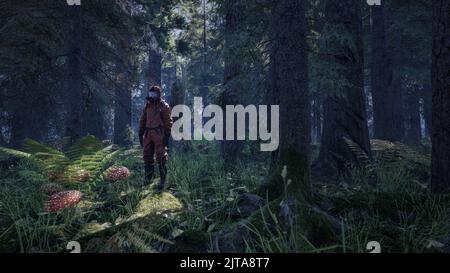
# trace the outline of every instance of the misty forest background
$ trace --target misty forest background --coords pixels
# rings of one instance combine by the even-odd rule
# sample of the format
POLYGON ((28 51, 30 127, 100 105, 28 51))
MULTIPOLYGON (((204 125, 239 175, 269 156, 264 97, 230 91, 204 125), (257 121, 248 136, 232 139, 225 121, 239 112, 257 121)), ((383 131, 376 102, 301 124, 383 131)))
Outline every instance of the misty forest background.
POLYGON ((64 252, 68 241, 78 240, 86 252, 367 252, 366 243, 379 240, 383 252, 446 252, 450 251, 450 132, 450 49, 450 0, 382 1, 382 5, 371 7, 361 0, 279 0, 83 0, 81 6, 68 6, 64 0, 0 0, 0 243, 0 251, 41 252, 64 252), (136 133, 138 120, 145 103, 146 88, 149 84, 162 85, 167 103, 192 105, 194 96, 202 96, 204 104, 233 105, 280 105, 280 147, 273 153, 260 152, 258 141, 184 141, 171 143, 167 191, 156 193, 150 185, 143 185, 143 163, 136 133), (43 205, 49 196, 42 188, 82 191, 83 198, 76 206, 54 213, 43 212, 43 205), (112 183, 104 179, 104 172, 112 166, 127 167, 131 174, 126 179, 112 183))

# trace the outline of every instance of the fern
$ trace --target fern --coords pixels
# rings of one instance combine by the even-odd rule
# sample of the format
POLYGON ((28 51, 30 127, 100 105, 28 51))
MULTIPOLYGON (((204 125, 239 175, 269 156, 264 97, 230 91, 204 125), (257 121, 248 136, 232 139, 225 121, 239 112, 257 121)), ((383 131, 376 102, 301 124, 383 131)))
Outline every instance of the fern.
POLYGON ((70 146, 65 153, 52 148, 30 139, 26 140, 23 146, 23 151, 19 151, 0 147, 0 156, 12 156, 22 158, 32 158, 36 160, 45 172, 49 175, 49 179, 58 182, 94 182, 100 179, 103 171, 121 152, 121 150, 116 150, 114 145, 104 147, 104 143, 93 136, 87 136, 80 139, 70 146))
POLYGON ((30 154, 34 155, 40 153, 56 155, 64 155, 63 153, 57 150, 42 144, 34 140, 30 139, 26 139, 24 142, 22 150, 30 154))
POLYGON ((143 238, 136 234, 132 232, 127 232, 126 235, 128 242, 138 251, 136 252, 145 253, 155 253, 158 251, 156 251, 151 247, 149 243, 146 242, 143 238))
POLYGON ((374 140, 371 140, 371 147, 373 152, 377 155, 378 159, 384 162, 393 162, 398 160, 401 159, 402 155, 400 147, 394 143, 388 141, 376 139, 372 139, 374 140))
POLYGON ((147 229, 143 228, 136 224, 133 224, 132 227, 133 231, 135 234, 139 234, 145 238, 151 240, 155 240, 164 243, 172 245, 176 244, 174 242, 166 239, 160 235, 156 233, 148 231, 147 229))
POLYGON ((30 139, 26 139, 23 146, 22 151, 15 150, 6 148, 0 148, 1 152, 3 152, 11 156, 14 156, 20 158, 29 158, 36 159, 45 172, 50 173, 48 172, 56 173, 61 171, 65 169, 69 162, 68 158, 61 152, 57 150, 50 147, 44 145, 34 140, 30 139))
POLYGON ((0 147, 0 158, 18 157, 19 158, 28 158, 32 155, 31 154, 24 152, 16 150, 3 147, 0 147))
MULTIPOLYGON (((68 176, 74 178, 79 170, 85 170, 90 173, 90 177, 89 182, 93 182, 99 179, 103 171, 119 154, 121 150, 114 151, 114 145, 109 146, 97 151, 90 154, 86 154, 79 156, 76 160, 72 162, 68 169, 68 176)), ((73 154, 77 154, 80 152, 75 149, 71 151, 73 154)))
POLYGON ((115 236, 117 240, 118 245, 123 248, 124 247, 129 249, 129 250, 141 253, 154 253, 158 251, 151 245, 157 241, 164 243, 173 245, 173 242, 164 238, 160 235, 152 231, 148 231, 145 225, 142 226, 134 222, 130 229, 119 231, 115 236))
POLYGON ((54 154, 42 153, 38 153, 34 155, 33 154, 33 158, 37 159, 43 169, 43 170, 47 172, 47 174, 53 173, 54 174, 63 173, 66 168, 70 165, 70 160, 63 154, 54 154))
POLYGON ((370 159, 368 155, 361 147, 361 146, 352 140, 344 136, 343 138, 346 143, 348 147, 359 162, 367 164, 368 163, 370 163, 370 159))
POLYGON ((65 153, 65 154, 70 160, 75 161, 80 159, 84 156, 91 155, 96 153, 104 148, 104 143, 93 136, 89 135, 76 141, 74 144, 69 147, 65 153))
POLYGON ((371 142, 372 151, 374 151, 378 159, 383 162, 394 162, 404 160, 417 163, 426 166, 430 165, 430 158, 427 156, 418 152, 410 147, 400 142, 391 142, 383 140, 373 139, 371 142))

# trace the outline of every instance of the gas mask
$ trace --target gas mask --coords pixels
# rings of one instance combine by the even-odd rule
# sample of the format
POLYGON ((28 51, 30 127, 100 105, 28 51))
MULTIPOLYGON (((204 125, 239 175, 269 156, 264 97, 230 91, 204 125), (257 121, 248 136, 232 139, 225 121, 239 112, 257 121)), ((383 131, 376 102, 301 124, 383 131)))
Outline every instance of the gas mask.
POLYGON ((157 92, 153 91, 149 91, 148 94, 148 98, 154 100, 158 99, 159 95, 157 92))

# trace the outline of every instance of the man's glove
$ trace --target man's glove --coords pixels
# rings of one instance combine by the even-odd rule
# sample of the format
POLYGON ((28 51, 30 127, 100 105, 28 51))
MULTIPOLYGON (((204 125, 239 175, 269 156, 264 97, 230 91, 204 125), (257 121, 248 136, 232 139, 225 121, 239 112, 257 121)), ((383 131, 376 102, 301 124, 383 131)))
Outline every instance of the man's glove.
POLYGON ((144 133, 145 132, 141 131, 139 133, 139 140, 141 147, 145 146, 143 144, 143 139, 144 133))
POLYGON ((168 148, 169 144, 169 142, 171 134, 167 134, 167 132, 164 136, 163 141, 163 145, 168 148))

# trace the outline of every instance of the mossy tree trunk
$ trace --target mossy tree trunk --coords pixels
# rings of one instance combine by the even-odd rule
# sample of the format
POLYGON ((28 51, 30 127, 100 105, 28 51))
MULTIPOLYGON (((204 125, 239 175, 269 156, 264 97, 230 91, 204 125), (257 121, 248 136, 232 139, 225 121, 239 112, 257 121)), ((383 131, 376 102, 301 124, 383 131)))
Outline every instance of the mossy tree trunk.
POLYGON ((67 106, 68 104, 68 110, 66 122, 66 130, 65 134, 74 140, 80 137, 82 130, 81 112, 83 100, 82 87, 81 58, 82 29, 81 6, 73 5, 75 6, 68 6, 69 19, 72 27, 68 36, 68 47, 69 51, 68 56, 68 99, 67 106))
MULTIPOLYGON (((224 90, 221 97, 221 106, 225 109, 226 105, 236 105, 240 104, 239 93, 241 92, 240 87, 241 84, 240 80, 242 67, 240 63, 240 50, 243 50, 238 46, 239 36, 239 25, 243 18, 245 3, 243 0, 226 0, 224 4, 225 12, 225 41, 224 54, 225 58, 224 75, 224 90)), ((233 165, 239 157, 242 150, 244 142, 237 140, 237 131, 235 126, 233 134, 234 136, 234 140, 225 140, 221 141, 221 153, 227 167, 233 165)), ((224 114, 224 120, 223 135, 227 136, 227 130, 226 126, 227 118, 224 114)), ((234 124, 237 124, 237 119, 235 114, 234 118, 234 124)))
MULTIPOLYGON (((162 58, 161 49, 160 49, 156 40, 154 37, 151 37, 151 42, 149 46, 148 57, 148 81, 149 85, 156 85, 161 86, 161 82, 162 62, 162 58)), ((145 93, 144 98, 146 95, 145 93)))
POLYGON ((326 14, 327 28, 338 32, 340 38, 336 38, 336 33, 326 40, 322 49, 324 56, 327 56, 332 72, 335 76, 333 80, 342 84, 337 85, 336 90, 328 90, 324 103, 324 125, 319 158, 319 163, 323 170, 331 173, 342 172, 347 169, 348 164, 358 164, 359 160, 348 146, 344 138, 346 138, 357 144, 370 158, 371 155, 364 89, 363 78, 364 59, 363 48, 361 2, 357 0, 330 1, 326 1, 326 14))
POLYGON ((431 136, 432 124, 431 119, 432 121, 432 96, 431 85, 430 83, 426 83, 421 93, 422 98, 423 102, 423 113, 425 132, 425 136, 423 137, 429 137, 431 136))
POLYGON ((308 86, 308 60, 306 36, 307 28, 305 13, 305 1, 285 0, 285 1, 272 1, 271 33, 272 37, 271 60, 271 80, 272 92, 276 92, 276 96, 279 101, 280 109, 280 140, 275 169, 270 183, 272 187, 269 191, 269 195, 275 196, 282 193, 281 189, 301 200, 308 199, 310 195, 310 165, 309 161, 310 139, 310 102, 308 86), (285 167, 287 172, 284 181, 280 174, 285 167))
POLYGON ((434 193, 450 193, 450 97, 450 9, 450 1, 446 0, 435 0, 433 3, 433 27, 432 80, 433 98, 432 121, 432 157, 431 180, 431 188, 434 193))
POLYGON ((420 104, 420 92, 421 94, 420 88, 418 84, 413 84, 408 86, 405 90, 405 109, 406 123, 405 121, 406 129, 406 133, 405 138, 406 142, 412 145, 416 145, 420 144, 421 138, 421 127, 420 104))
POLYGON ((117 65, 118 69, 117 80, 118 83, 115 91, 114 110, 114 143, 125 147, 131 145, 131 139, 128 133, 131 127, 131 112, 132 104, 131 77, 132 65, 131 39, 126 35, 120 43, 120 59, 117 65))
POLYGON ((375 6, 371 6, 371 32, 372 58, 370 66, 371 70, 371 83, 373 104, 374 126, 374 134, 375 138, 393 141, 399 141, 401 140, 396 132, 396 125, 397 121, 396 112, 396 103, 397 99, 395 98, 396 92, 393 90, 392 81, 393 72, 391 66, 391 59, 386 44, 387 40, 385 26, 385 5, 375 6))

